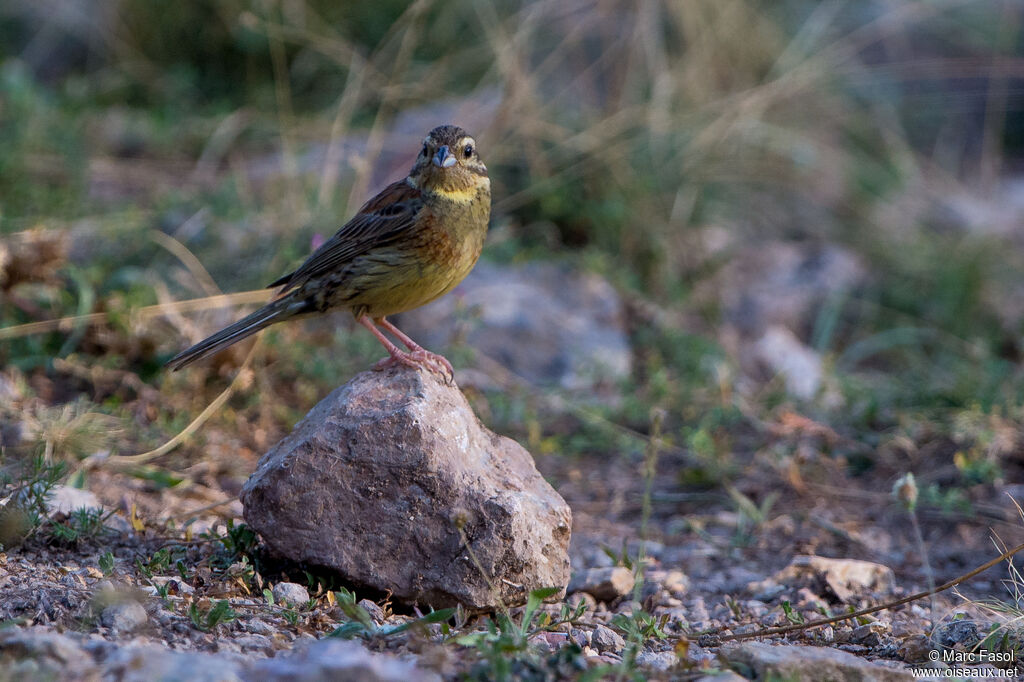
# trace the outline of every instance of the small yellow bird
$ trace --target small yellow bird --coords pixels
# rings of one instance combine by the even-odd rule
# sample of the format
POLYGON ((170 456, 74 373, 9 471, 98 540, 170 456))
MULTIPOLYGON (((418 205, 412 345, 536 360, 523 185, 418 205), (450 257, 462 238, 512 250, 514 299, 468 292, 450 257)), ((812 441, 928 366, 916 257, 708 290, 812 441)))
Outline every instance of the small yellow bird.
POLYGON ((480 256, 490 216, 490 184, 486 167, 480 159, 474 139, 458 126, 444 125, 431 130, 407 178, 391 184, 361 207, 358 213, 325 242, 296 270, 267 286, 281 288, 267 305, 173 357, 168 364, 174 371, 217 352, 277 322, 321 313, 340 308, 346 309, 383 344, 390 356, 377 364, 377 368, 397 364, 423 367, 451 376, 454 370, 447 358, 423 349, 387 320, 386 316, 417 308, 445 295, 467 276, 480 256), (410 350, 402 351, 377 326, 390 332, 410 350))

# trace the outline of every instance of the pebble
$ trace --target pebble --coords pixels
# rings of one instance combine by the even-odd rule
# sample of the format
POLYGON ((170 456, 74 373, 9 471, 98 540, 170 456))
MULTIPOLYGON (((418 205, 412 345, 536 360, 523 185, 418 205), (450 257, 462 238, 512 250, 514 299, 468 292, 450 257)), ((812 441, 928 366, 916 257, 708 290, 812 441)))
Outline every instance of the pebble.
POLYGON ((677 665, 678 659, 674 653, 670 652, 657 652, 641 651, 636 658, 636 662, 638 666, 660 671, 666 671, 677 665))
POLYGON ((286 582, 282 582, 273 586, 272 593, 276 602, 283 605, 287 603, 293 606, 304 606, 309 600, 309 596, 305 587, 296 583, 286 582))
POLYGON ((368 599, 361 599, 357 605, 363 608, 371 617, 376 623, 381 624, 386 620, 385 612, 378 604, 368 599))
POLYGON ((634 612, 642 610, 643 608, 642 604, 636 601, 629 600, 622 603, 616 610, 617 613, 622 614, 631 614, 634 612))
POLYGON ((118 632, 131 632, 145 624, 148 619, 148 615, 144 607, 133 599, 108 606, 101 612, 100 621, 103 626, 118 632))
POLYGON ((582 602, 586 604, 586 612, 590 613, 595 611, 597 607, 597 601, 589 592, 575 592, 569 595, 566 600, 569 605, 573 607, 573 609, 578 608, 579 604, 582 602))
POLYGON ((570 640, 582 649, 590 645, 592 638, 592 632, 574 628, 570 632, 570 640))
POLYGON ((599 601, 611 602, 632 592, 634 585, 634 577, 632 572, 621 566, 602 568, 593 568, 573 575, 568 588, 568 592, 587 592, 599 601))
POLYGON ((273 641, 268 637, 263 635, 253 634, 248 634, 237 637, 234 641, 244 652, 257 651, 267 651, 273 649, 273 641))
POLYGON ((606 652, 619 653, 625 648, 625 641, 620 635, 610 628, 600 625, 594 629, 592 636, 592 644, 601 652, 606 652))
POLYGON ((951 622, 941 624, 935 629, 934 638, 941 646, 950 648, 960 645, 970 649, 981 641, 978 624, 970 620, 956 620, 951 622))
POLYGON ((897 651, 897 656, 907 663, 922 663, 928 660, 929 653, 935 648, 926 634, 915 634, 904 639, 901 643, 897 651))
POLYGON ((854 627, 851 640, 869 647, 878 647, 881 643, 881 637, 889 632, 890 628, 887 623, 877 621, 854 627))

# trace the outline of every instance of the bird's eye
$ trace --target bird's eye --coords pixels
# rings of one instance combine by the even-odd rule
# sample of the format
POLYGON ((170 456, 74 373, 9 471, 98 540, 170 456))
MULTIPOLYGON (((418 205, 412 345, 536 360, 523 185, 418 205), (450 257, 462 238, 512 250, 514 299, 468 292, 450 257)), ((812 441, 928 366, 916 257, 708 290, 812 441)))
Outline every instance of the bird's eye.
POLYGON ((421 155, 424 156, 428 156, 429 152, 427 145, 424 145, 421 151, 421 155))
POLYGON ((468 159, 472 157, 474 150, 472 145, 468 144, 464 148, 463 153, 464 157, 468 159))

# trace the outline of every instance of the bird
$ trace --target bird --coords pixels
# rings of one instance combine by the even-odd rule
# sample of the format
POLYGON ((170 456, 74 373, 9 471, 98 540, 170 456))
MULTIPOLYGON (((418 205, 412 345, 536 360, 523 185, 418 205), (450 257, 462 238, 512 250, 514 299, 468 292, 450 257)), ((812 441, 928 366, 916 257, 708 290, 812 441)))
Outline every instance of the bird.
POLYGON ((452 365, 444 356, 425 350, 387 320, 388 316, 418 308, 448 293, 466 277, 479 259, 488 227, 491 202, 490 183, 486 166, 480 158, 476 142, 463 128, 446 123, 428 132, 408 176, 385 187, 311 254, 298 268, 269 284, 267 288, 278 288, 272 299, 261 308, 174 356, 167 364, 173 372, 213 354, 273 324, 342 309, 348 309, 358 323, 369 330, 387 350, 388 356, 374 366, 378 369, 398 365, 423 368, 445 375, 449 382, 455 377, 452 365), (390 333, 409 350, 402 350, 383 333, 390 333))

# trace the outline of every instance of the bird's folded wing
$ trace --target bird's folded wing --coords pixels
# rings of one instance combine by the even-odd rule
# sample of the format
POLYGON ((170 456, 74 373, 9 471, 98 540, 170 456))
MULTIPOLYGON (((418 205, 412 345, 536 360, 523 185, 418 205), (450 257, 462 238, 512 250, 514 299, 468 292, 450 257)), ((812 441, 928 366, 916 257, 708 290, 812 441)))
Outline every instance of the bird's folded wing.
POLYGON ((345 263, 373 249, 390 245, 394 241, 408 235, 423 204, 419 191, 403 180, 390 185, 366 203, 355 216, 326 241, 295 271, 271 283, 268 287, 287 286, 278 295, 282 294, 322 275, 336 270, 345 263))

